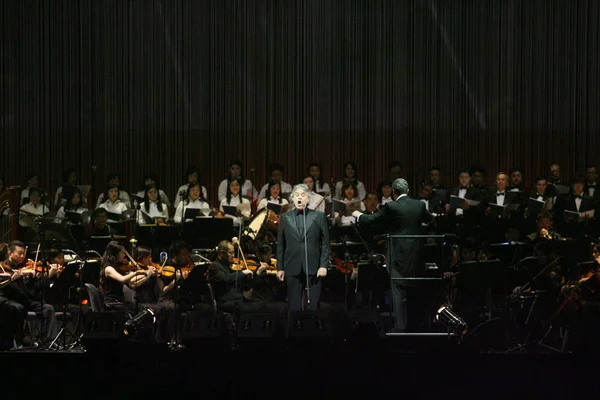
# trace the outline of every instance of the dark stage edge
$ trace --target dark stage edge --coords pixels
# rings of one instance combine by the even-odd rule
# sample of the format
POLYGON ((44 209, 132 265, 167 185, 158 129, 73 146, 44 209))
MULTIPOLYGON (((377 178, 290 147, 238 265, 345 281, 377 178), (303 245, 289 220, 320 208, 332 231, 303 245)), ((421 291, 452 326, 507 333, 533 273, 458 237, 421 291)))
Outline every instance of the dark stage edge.
POLYGON ((321 398, 393 396, 409 395, 413 398, 464 397, 497 398, 534 396, 548 398, 559 398, 588 393, 598 394, 600 365, 590 354, 563 354, 537 349, 533 351, 510 353, 484 353, 465 349, 455 342, 437 338, 424 343, 422 338, 392 336, 373 344, 296 343, 293 348, 283 350, 259 349, 221 350, 216 346, 194 346, 175 353, 165 345, 137 343, 99 345, 84 352, 36 351, 0 352, 0 363, 3 367, 3 398, 32 398, 31 388, 36 387, 55 397, 76 398, 150 398, 189 395, 204 395, 213 398, 321 398))

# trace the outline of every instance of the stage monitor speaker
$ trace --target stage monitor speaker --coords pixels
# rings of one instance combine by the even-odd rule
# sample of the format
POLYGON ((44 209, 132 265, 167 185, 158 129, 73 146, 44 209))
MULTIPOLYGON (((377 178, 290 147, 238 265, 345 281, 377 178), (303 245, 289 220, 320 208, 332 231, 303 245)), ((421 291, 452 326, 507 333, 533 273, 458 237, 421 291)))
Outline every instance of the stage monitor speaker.
POLYGON ((91 312, 86 317, 87 321, 86 330, 82 337, 82 344, 86 350, 103 350, 118 345, 126 340, 123 330, 125 324, 131 317, 130 313, 123 311, 111 311, 107 312, 91 312))
POLYGON ((182 318, 180 335, 182 344, 187 348, 194 349, 201 349, 204 351, 222 351, 228 348, 231 343, 231 339, 235 334, 232 321, 230 316, 221 312, 192 311, 184 314, 182 318))
POLYGON ((329 339, 333 337, 333 329, 332 322, 329 316, 320 311, 301 311, 297 312, 290 312, 288 330, 290 339, 329 339))
POLYGON ((367 340, 378 340, 385 337, 385 327, 380 313, 374 312, 350 312, 348 315, 350 326, 349 334, 347 339, 350 341, 356 341, 361 342, 367 340))
POLYGON ((237 326, 237 337, 241 339, 273 338, 276 334, 277 328, 279 324, 279 317, 277 313, 271 313, 250 312, 246 313, 242 313, 237 326))

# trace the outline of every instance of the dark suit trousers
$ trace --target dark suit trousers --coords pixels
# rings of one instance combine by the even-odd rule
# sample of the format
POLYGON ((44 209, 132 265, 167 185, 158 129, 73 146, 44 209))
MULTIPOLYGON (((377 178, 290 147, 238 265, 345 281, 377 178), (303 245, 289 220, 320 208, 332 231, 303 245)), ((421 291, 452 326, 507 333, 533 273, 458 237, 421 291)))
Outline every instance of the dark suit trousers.
MULTIPOLYGON (((301 274, 293 276, 286 274, 287 293, 288 299, 289 311, 302 311, 302 299, 303 289, 306 289, 307 276, 304 270, 301 274)), ((306 310, 317 310, 319 304, 321 292, 321 279, 313 275, 308 277, 309 285, 308 298, 310 301, 307 305, 306 310)))
POLYGON ((21 340, 23 336, 23 327, 27 312, 26 308, 19 303, 2 297, 0 295, 0 350, 7 350, 13 347, 13 339, 21 340))

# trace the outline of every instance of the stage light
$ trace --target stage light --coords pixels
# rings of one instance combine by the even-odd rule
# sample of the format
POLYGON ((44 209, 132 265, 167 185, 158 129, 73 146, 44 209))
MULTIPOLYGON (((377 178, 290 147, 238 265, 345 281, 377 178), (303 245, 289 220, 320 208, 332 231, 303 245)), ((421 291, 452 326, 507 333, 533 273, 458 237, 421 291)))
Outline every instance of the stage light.
POLYGON ((451 309, 449 306, 443 305, 437 312, 435 319, 450 329, 456 334, 463 336, 467 333, 468 327, 465 321, 453 311, 451 309))
POLYGON ((149 325, 153 325, 156 321, 156 317, 154 313, 150 308, 146 308, 135 316, 130 319, 126 322, 124 326, 123 333, 128 337, 134 337, 144 326, 149 325))

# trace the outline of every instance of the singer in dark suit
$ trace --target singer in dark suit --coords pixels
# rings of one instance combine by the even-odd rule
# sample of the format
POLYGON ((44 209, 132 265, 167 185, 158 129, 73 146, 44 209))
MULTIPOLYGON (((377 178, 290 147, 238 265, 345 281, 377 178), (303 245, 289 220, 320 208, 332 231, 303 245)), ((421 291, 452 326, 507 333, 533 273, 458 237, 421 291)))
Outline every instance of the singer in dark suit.
POLYGON ((305 286, 308 290, 307 310, 317 310, 321 292, 321 278, 326 277, 329 258, 329 233, 327 219, 323 212, 308 209, 310 198, 308 186, 301 184, 294 187, 291 197, 294 209, 282 214, 279 228, 277 245, 278 277, 281 281, 286 281, 288 296, 289 311, 300 311, 302 307, 302 290, 305 286))
MULTIPOLYGON (((386 203, 379 213, 371 215, 360 214, 360 212, 353 213, 359 225, 369 226, 392 235, 419 235, 421 231, 421 223, 432 221, 432 216, 427 210, 423 202, 408 197, 408 182, 400 177, 394 181, 392 185, 395 201, 386 203)), ((421 256, 424 243, 419 239, 393 240, 393 247, 388 249, 388 260, 394 260, 393 264, 386 266, 391 278, 418 277, 424 272, 424 263, 421 256)), ((395 330, 402 332, 407 330, 407 313, 406 284, 396 281, 392 281, 393 308, 395 319, 395 330)))

